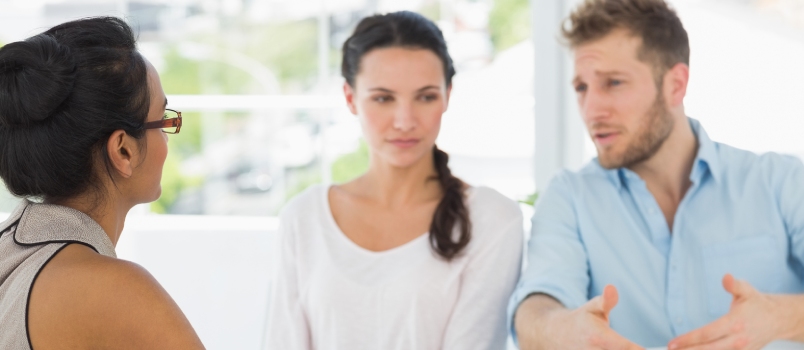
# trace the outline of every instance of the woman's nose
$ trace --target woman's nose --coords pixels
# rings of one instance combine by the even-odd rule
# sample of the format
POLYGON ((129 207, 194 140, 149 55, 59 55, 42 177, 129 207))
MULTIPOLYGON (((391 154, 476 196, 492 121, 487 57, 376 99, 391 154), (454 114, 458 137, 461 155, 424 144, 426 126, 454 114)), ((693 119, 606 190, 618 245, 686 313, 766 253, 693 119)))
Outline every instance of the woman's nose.
POLYGON ((416 121, 413 109, 410 104, 399 104, 399 105, 394 114, 394 121, 393 125, 395 129, 405 132, 413 130, 416 126, 416 121))

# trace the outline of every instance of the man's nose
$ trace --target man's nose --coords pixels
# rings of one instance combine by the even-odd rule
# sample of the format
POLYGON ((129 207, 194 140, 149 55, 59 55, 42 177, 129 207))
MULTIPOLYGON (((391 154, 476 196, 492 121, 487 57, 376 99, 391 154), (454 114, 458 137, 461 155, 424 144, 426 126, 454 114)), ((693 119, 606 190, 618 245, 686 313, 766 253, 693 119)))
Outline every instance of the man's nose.
POLYGON ((611 114, 611 97, 609 96, 599 89, 593 88, 590 87, 580 102, 580 110, 584 119, 588 124, 598 122, 608 118, 611 114))

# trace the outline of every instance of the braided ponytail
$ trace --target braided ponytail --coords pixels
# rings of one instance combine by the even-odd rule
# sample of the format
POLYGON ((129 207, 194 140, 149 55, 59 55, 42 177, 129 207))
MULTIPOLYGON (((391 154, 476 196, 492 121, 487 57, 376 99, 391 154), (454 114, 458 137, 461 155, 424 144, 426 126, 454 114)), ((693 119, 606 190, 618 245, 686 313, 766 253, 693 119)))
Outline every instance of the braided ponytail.
POLYGON ((458 255, 468 244, 471 238, 471 224, 468 210, 465 203, 464 183, 458 178, 453 176, 448 166, 449 155, 434 145, 433 152, 433 157, 438 180, 443 190, 443 196, 435 211, 430 227, 429 240, 433 250, 446 260, 450 260, 458 255), (460 230, 456 238, 454 232, 456 224, 460 230))
MULTIPOLYGON (((360 70, 360 60, 368 52, 378 48, 395 47, 416 48, 429 50, 436 54, 442 61, 446 86, 451 86, 455 70, 442 33, 435 23, 416 13, 405 11, 367 17, 361 20, 354 32, 343 44, 342 74, 348 84, 355 87, 355 77, 360 70)), ((448 261, 457 256, 468 244, 471 238, 471 226, 468 210, 465 203, 464 183, 452 174, 448 166, 449 156, 435 146, 433 149, 434 165, 437 172, 436 178, 440 184, 444 195, 437 207, 431 223, 429 237, 431 247, 439 255, 448 261), (456 224, 458 228, 458 235, 454 235, 456 224)))

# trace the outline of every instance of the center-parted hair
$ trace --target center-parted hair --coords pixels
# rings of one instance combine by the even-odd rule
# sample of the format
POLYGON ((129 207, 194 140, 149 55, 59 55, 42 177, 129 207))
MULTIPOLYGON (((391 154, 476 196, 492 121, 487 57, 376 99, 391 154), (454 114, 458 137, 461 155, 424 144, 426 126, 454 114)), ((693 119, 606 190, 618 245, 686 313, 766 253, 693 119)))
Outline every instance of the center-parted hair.
POLYGON ((562 28, 563 37, 572 48, 600 39, 616 29, 624 29, 642 39, 642 46, 638 54, 641 61, 648 62, 653 65, 656 73, 663 73, 679 63, 690 64, 690 51, 688 35, 675 11, 663 0, 586 0, 573 11, 562 28))
POLYGON ((114 131, 121 130, 138 139, 144 135, 143 125, 147 117, 150 102, 146 62, 136 50, 134 33, 122 19, 110 17, 98 17, 64 23, 23 41, 8 44, 0 49, 0 176, 11 193, 23 197, 37 197, 52 200, 71 198, 91 189, 100 190, 99 173, 107 172, 111 177, 111 165, 104 145, 114 131))
MULTIPOLYGON (((360 21, 351 37, 347 39, 343 46, 342 75, 350 86, 355 87, 355 77, 360 71, 360 64, 362 57, 372 50, 391 47, 398 47, 429 50, 438 56, 443 64, 443 69, 447 86, 451 86, 452 78, 456 73, 442 33, 433 22, 418 14, 406 11, 386 14, 367 17, 360 21)), ((471 238, 471 223, 465 201, 465 184, 452 174, 448 166, 449 155, 434 146, 433 151, 434 166, 437 172, 437 178, 442 188, 443 196, 435 211, 430 227, 429 237, 430 245, 435 252, 446 260, 450 260, 458 255, 468 244, 471 238)))

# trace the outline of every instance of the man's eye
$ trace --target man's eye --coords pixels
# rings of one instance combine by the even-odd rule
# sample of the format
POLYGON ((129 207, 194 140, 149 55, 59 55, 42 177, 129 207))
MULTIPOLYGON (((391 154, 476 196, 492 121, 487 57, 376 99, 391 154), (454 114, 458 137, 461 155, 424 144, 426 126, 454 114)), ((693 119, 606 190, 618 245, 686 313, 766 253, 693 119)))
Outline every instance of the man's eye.
POLYGON ((587 90, 587 85, 585 84, 577 84, 575 87, 575 91, 579 93, 584 92, 587 90))
POLYGON ((609 80, 609 86, 618 86, 622 84, 622 81, 615 79, 611 79, 613 80, 609 80))

